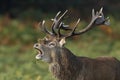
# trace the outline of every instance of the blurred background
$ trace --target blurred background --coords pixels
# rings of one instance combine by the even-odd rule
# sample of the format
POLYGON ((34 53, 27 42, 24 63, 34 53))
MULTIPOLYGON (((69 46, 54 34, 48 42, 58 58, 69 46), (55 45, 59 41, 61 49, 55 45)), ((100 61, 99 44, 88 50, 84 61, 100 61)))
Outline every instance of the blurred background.
POLYGON ((81 20, 81 21, 79 25, 78 24, 79 29, 81 29, 87 25, 90 21, 91 17, 91 10, 93 9, 98 10, 102 7, 104 7, 103 12, 106 17, 109 16, 111 22, 110 26, 104 26, 106 25, 98 26, 92 30, 82 35, 70 38, 67 41, 66 47, 70 49, 73 53, 79 56, 85 56, 93 58, 100 56, 113 56, 119 59, 120 61, 120 0, 25 0, 1 0, 0 3, 0 80, 56 80, 52 76, 48 69, 48 64, 41 61, 37 61, 35 58, 36 54, 36 52, 33 48, 34 43, 36 43, 38 38, 42 38, 46 35, 39 29, 38 23, 42 21, 42 20, 46 20, 46 24, 48 27, 53 23, 49 20, 54 17, 58 11, 62 11, 63 12, 67 9, 69 10, 68 14, 66 18, 65 23, 70 25, 72 27, 75 23, 75 22, 80 16, 81 20))

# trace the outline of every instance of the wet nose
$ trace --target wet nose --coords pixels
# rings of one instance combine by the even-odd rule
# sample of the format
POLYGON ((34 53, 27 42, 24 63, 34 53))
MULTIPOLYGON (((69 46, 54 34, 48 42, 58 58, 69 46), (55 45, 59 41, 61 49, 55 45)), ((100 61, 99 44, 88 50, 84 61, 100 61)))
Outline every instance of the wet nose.
POLYGON ((33 47, 35 48, 39 48, 40 44, 39 43, 35 43, 33 47))

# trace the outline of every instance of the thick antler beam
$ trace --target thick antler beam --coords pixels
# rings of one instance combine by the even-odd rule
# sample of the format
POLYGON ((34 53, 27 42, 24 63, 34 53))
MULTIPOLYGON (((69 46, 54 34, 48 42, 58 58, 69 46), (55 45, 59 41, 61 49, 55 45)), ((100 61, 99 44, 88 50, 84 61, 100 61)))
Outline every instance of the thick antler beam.
POLYGON ((59 12, 58 12, 54 18, 55 19, 51 19, 53 22, 51 28, 52 28, 52 32, 48 31, 45 26, 45 22, 43 19, 42 26, 42 30, 46 33, 52 35, 50 36, 55 36, 59 38, 63 37, 67 37, 65 38, 77 35, 80 35, 90 30, 96 25, 101 25, 106 24, 104 25, 109 25, 109 20, 110 22, 109 18, 105 18, 103 12, 102 13, 103 9, 102 7, 99 11, 95 12, 94 8, 93 10, 92 8, 92 18, 89 24, 87 25, 89 26, 87 26, 81 30, 77 32, 75 32, 80 21, 80 20, 79 18, 75 25, 73 29, 70 29, 69 26, 70 25, 65 25, 62 21, 62 20, 68 11, 67 9, 62 15, 60 10, 59 12), (61 32, 61 29, 65 30, 71 30, 71 32, 66 35, 61 34, 60 30, 61 32), (61 17, 60 15, 61 13, 61 17))
POLYGON ((108 25, 109 23, 109 19, 107 17, 105 20, 104 15, 102 11, 104 9, 102 8, 101 7, 100 11, 95 13, 94 9, 92 9, 92 18, 90 22, 87 27, 86 27, 78 32, 75 32, 77 26, 80 20, 78 20, 73 29, 71 33, 67 36, 66 37, 74 36, 75 35, 79 35, 84 33, 88 31, 94 27, 94 25, 100 25, 104 24, 108 25))

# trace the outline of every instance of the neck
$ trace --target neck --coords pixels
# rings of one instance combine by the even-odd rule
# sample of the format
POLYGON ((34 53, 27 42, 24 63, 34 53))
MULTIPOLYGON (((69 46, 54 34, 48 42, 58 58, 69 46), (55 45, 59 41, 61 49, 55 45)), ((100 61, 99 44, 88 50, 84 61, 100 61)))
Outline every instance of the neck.
MULTIPOLYGON (((71 76, 71 73, 75 72, 77 70, 77 66, 79 69, 81 66, 80 62, 78 63, 77 57, 69 50, 66 48, 61 48, 63 49, 58 49, 56 53, 54 54, 56 54, 53 59, 53 63, 51 63, 49 68, 51 72, 52 72, 55 77, 60 78, 60 80, 62 79, 63 80, 68 80, 71 78, 69 77, 75 76, 73 75, 71 76)), ((78 74, 79 73, 75 73, 75 75, 78 74)))

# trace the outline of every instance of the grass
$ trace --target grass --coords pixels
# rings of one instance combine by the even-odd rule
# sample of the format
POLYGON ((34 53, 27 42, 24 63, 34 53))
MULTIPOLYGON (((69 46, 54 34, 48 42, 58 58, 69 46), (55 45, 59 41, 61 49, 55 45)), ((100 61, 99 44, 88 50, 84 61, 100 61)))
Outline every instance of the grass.
POLYGON ((25 52, 21 53, 23 52, 19 52, 19 50, 20 46, 6 46, 8 47, 4 46, 1 46, 0 49, 0 54, 1 52, 0 57, 0 79, 3 80, 48 80, 50 79, 46 77, 49 76, 50 78, 47 68, 47 64, 46 64, 42 62, 41 63, 38 61, 36 61, 34 56, 35 56, 34 52, 35 53, 33 49, 32 51, 32 47, 29 52, 29 50, 25 52))
MULTIPOLYGON (((35 27, 35 24, 27 24, 27 25, 15 20, 11 21, 10 21, 8 25, 0 23, 0 46, 0 80, 56 80, 52 76, 48 69, 48 64, 41 61, 37 61, 35 58, 36 52, 33 48, 33 44, 37 41, 36 39, 40 36, 40 37, 44 36, 42 33, 42 36, 40 32, 40 35, 38 29, 39 28, 35 27)), ((101 56, 111 56, 115 57, 120 60, 120 43, 119 39, 120 39, 119 35, 120 29, 119 24, 120 26, 119 20, 118 22, 113 19, 112 19, 111 23, 111 27, 114 32, 113 31, 114 35, 113 37, 109 37, 112 35, 108 34, 111 32, 108 26, 108 32, 103 28, 101 32, 100 28, 97 28, 79 37, 73 39, 73 38, 66 41, 67 42, 66 47, 70 49, 75 55, 80 56, 85 56, 89 57, 94 58, 101 56)), ((2 22, 2 19, 0 19, 0 22, 2 22)))
MULTIPOLYGON (((0 46, 0 79, 3 80, 55 80, 54 77, 50 77, 52 76, 51 74, 48 70, 48 64, 41 61, 37 61, 35 58, 36 52, 32 47, 32 45, 28 50, 24 51, 20 51, 20 48, 23 46, 17 45, 15 46, 0 46)), ((67 43, 68 42, 66 46, 67 47, 74 53, 77 55, 81 56, 85 56, 93 58, 100 56, 113 56, 119 59, 120 59, 120 51, 119 46, 120 48, 120 43, 119 41, 115 41, 111 48, 111 42, 106 40, 103 42, 102 42, 99 40, 94 40, 90 42, 86 41, 86 40, 84 41, 80 40, 76 40, 76 42, 72 40, 73 41, 69 41, 68 39, 67 43), (109 48, 111 49, 113 49, 109 51, 109 48)))

